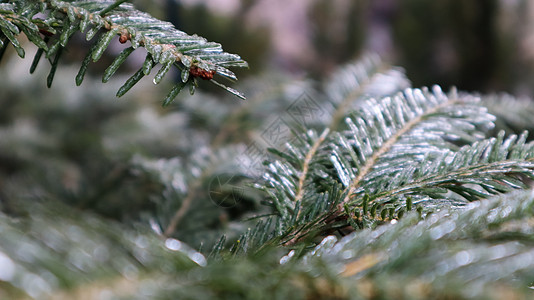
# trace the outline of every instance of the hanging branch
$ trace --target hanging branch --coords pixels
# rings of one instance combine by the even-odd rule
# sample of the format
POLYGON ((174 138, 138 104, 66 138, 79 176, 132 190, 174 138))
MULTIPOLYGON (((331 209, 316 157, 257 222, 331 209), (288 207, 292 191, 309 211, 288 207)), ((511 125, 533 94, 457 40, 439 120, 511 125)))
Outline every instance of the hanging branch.
POLYGON ((162 65, 153 79, 154 84, 159 84, 165 76, 174 67, 180 74, 181 81, 174 86, 164 99, 163 106, 168 105, 185 86, 189 86, 190 92, 194 93, 198 79, 208 80, 240 98, 245 99, 243 94, 214 80, 216 75, 224 77, 232 81, 238 80, 229 68, 238 67, 247 67, 247 63, 237 55, 224 52, 220 44, 208 41, 196 35, 189 35, 177 29, 170 23, 158 20, 143 12, 137 10, 131 5, 122 0, 116 1, 66 1, 48 0, 32 1, 28 0, 0 4, 0 55, 8 44, 12 45, 22 59, 26 53, 16 37, 23 31, 31 42, 40 48, 35 57, 30 71, 34 71, 44 52, 51 61, 52 69, 46 83, 51 86, 61 53, 74 33, 81 32, 85 34, 87 40, 97 38, 83 62, 76 79, 77 86, 82 83, 89 63, 98 61, 115 37, 119 36, 119 42, 123 44, 130 41, 131 45, 118 55, 104 73, 102 82, 107 82, 135 49, 142 47, 146 49, 148 53, 142 67, 118 90, 117 97, 122 96, 144 77, 158 64, 162 65))

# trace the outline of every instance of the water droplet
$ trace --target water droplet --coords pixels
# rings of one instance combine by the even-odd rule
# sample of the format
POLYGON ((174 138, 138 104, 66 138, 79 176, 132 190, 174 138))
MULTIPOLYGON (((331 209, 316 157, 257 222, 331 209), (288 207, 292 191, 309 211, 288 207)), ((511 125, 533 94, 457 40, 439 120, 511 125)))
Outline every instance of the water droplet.
POLYGON ((467 251, 462 251, 458 253, 455 256, 456 263, 460 266, 463 266, 470 263, 472 260, 472 258, 469 252, 467 251))
POLYGON ((165 246, 169 249, 174 251, 178 251, 182 250, 182 242, 179 241, 175 239, 169 238, 165 241, 165 246))
POLYGON ((15 273, 15 269, 16 267, 14 263, 8 256, 1 252, 0 253, 0 281, 11 281, 15 273))
POLYGON ((294 250, 291 250, 287 255, 283 256, 280 260, 280 264, 284 264, 286 263, 294 256, 295 252, 294 250))
POLYGON ((204 267, 205 266, 207 265, 207 261, 205 257, 200 253, 198 252, 196 252, 189 256, 191 260, 192 260, 199 265, 204 267))

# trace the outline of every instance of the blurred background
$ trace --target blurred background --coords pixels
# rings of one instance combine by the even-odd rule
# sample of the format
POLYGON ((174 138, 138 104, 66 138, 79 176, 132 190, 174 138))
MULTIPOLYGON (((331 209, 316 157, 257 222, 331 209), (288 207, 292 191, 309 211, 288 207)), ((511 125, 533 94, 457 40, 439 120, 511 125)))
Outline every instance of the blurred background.
MULTIPOLYGON (((496 0, 474 1, 450 0, 433 1, 417 0, 214 0, 166 0, 158 8, 166 8, 162 11, 153 10, 153 14, 167 18, 188 33, 196 33, 214 41, 221 42, 228 51, 238 53, 250 62, 251 71, 243 72, 242 76, 251 76, 265 68, 280 69, 297 74, 306 73, 315 78, 321 78, 329 74, 340 64, 354 59, 367 52, 378 53, 385 61, 405 68, 414 86, 437 84, 447 87, 454 85, 463 90, 485 92, 504 91, 518 95, 531 95, 533 91, 534 35, 534 2, 526 0, 496 0)), ((149 1, 136 1, 141 5, 150 10, 152 6, 149 1)))

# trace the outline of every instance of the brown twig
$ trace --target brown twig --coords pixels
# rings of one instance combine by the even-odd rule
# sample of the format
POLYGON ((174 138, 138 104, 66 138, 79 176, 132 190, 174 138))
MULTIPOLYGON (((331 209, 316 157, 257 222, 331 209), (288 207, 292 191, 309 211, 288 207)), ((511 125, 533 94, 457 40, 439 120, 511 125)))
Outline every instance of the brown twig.
POLYGON ((163 236, 167 237, 171 236, 176 229, 178 225, 189 209, 194 198, 195 198, 197 189, 200 185, 201 180, 197 180, 189 189, 189 192, 187 196, 183 201, 181 207, 177 210, 163 234, 163 236))
MULTIPOLYGON (((322 143, 323 143, 329 133, 329 129, 327 127, 323 132, 317 141, 315 142, 306 155, 303 165, 301 173, 299 177, 299 181, 298 190, 297 194, 295 198, 295 203, 301 200, 304 194, 304 186, 306 178, 308 174, 310 164, 312 159, 322 143)), ((301 211, 300 209, 297 215, 297 219, 299 218, 301 211)))

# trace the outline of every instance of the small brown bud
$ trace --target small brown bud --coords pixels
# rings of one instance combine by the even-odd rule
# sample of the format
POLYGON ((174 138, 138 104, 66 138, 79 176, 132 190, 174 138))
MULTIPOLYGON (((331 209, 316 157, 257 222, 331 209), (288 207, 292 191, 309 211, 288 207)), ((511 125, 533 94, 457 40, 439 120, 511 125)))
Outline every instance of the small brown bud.
POLYGON ((121 34, 119 38, 119 42, 122 44, 126 43, 129 39, 129 36, 126 32, 126 34, 124 33, 122 34, 121 34))
POLYGON ((205 70, 196 66, 192 65, 190 69, 190 74, 194 77, 199 77, 205 80, 208 80, 213 79, 213 78, 216 73, 216 71, 214 70, 205 70))

